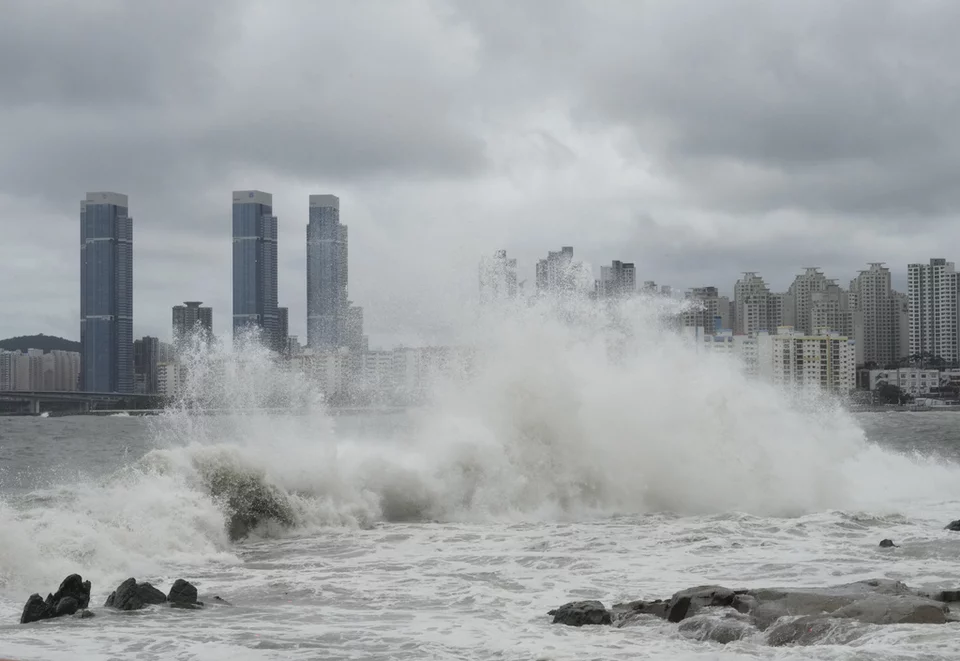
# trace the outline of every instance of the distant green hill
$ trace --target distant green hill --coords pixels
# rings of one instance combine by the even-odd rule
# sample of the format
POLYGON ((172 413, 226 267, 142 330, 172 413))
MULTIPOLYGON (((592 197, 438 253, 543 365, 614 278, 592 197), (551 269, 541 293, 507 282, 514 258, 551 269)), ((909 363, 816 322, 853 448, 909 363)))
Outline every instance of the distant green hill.
POLYGON ((58 337, 39 334, 40 335, 22 336, 0 340, 0 349, 11 351, 25 351, 29 349, 42 349, 45 353, 54 350, 59 350, 76 352, 80 352, 81 344, 77 342, 58 337))

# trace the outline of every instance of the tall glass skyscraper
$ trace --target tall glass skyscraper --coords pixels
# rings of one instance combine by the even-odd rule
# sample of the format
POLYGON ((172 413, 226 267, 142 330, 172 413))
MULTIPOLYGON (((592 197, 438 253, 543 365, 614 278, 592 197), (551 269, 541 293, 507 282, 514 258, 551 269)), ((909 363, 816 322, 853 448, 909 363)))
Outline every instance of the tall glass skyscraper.
POLYGON ((262 344, 272 348, 277 346, 278 316, 277 249, 277 218, 272 211, 272 195, 263 191, 233 191, 232 235, 233 239, 233 330, 235 339, 243 332, 250 329, 260 329, 262 344))
POLYGON ((309 200, 309 222, 307 228, 307 347, 318 349, 333 349, 344 345, 348 299, 348 247, 347 226, 341 224, 339 217, 339 198, 333 195, 310 195, 309 200))
POLYGON ((128 199, 126 195, 109 192, 88 193, 81 203, 81 303, 81 365, 80 388, 85 391, 130 393, 134 391, 133 337, 133 300, 132 219, 128 214, 128 199))

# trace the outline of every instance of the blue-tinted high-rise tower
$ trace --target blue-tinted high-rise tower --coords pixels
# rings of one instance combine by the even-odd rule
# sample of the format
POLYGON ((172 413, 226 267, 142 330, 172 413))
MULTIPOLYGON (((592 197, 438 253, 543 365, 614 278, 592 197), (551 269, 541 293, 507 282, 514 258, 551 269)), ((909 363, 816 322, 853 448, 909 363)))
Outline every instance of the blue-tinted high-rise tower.
POLYGON ((132 219, 128 214, 128 199, 126 195, 109 192, 88 193, 81 203, 81 300, 80 304, 81 326, 81 365, 80 386, 83 391, 130 393, 134 391, 133 339, 133 295, 132 219))
POLYGON ((260 329, 262 344, 272 348, 278 346, 277 219, 272 210, 272 195, 263 191, 233 191, 232 239, 233 243, 233 329, 235 338, 247 329, 260 329))
POLYGON ((310 195, 309 200, 309 222, 307 228, 307 347, 318 349, 334 349, 346 344, 347 313, 349 306, 347 295, 348 271, 347 226, 341 224, 339 214, 339 199, 333 195, 310 195))

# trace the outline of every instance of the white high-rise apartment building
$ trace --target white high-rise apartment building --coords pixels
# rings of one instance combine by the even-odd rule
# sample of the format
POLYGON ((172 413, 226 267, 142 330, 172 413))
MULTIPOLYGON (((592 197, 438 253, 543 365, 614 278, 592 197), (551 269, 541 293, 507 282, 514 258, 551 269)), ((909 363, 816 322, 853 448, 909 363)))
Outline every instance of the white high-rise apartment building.
POLYGON ((952 362, 958 361, 958 276, 953 263, 941 258, 934 258, 927 264, 908 264, 909 334, 909 350, 911 355, 926 354, 952 362))
POLYGON ((30 349, 25 353, 18 351, 8 352, 0 351, 0 390, 35 391, 77 391, 80 365, 80 353, 56 350, 45 354, 41 349, 30 349))
POLYGON ((772 347, 772 375, 774 384, 797 389, 817 388, 824 391, 845 394, 856 388, 856 366, 854 341, 835 333, 816 335, 808 335, 782 326, 776 335, 760 338, 761 343, 770 343, 772 347))
POLYGON ((702 329, 703 334, 710 335, 717 333, 719 323, 719 330, 727 330, 732 328, 732 321, 730 317, 731 307, 729 297, 720 296, 716 287, 708 286, 691 289, 686 292, 685 299, 690 302, 690 307, 682 313, 682 327, 702 329))
POLYGON ((786 307, 783 321, 784 325, 793 325, 797 331, 807 334, 811 334, 815 332, 812 315, 813 307, 813 293, 826 290, 831 283, 817 267, 805 267, 805 272, 797 276, 788 289, 786 307))
POLYGON ((157 393, 170 399, 181 395, 186 384, 187 372, 187 367, 178 362, 169 362, 157 364, 157 393))
POLYGON ((0 391, 8 391, 14 389, 13 384, 14 356, 19 354, 19 352, 10 352, 0 349, 0 391))
POLYGON ((734 309, 733 331, 739 335, 751 335, 763 330, 770 330, 769 321, 769 311, 771 304, 771 297, 769 289, 761 277, 753 272, 744 272, 742 278, 735 283, 734 290, 734 309))
POLYGON ((625 263, 615 259, 610 266, 601 266, 601 278, 596 282, 596 295, 601 298, 611 298, 634 295, 637 291, 635 263, 625 263))
POLYGON ((818 334, 825 330, 835 332, 842 336, 853 337, 853 327, 848 294, 832 280, 828 280, 826 285, 822 290, 810 292, 810 323, 813 334, 818 334))
POLYGON ((482 257, 479 266, 479 286, 481 303, 489 303, 494 301, 515 299, 518 294, 517 271, 517 260, 513 258, 508 258, 506 250, 499 250, 491 257, 482 257))
POLYGON ((772 346, 766 338, 770 335, 765 331, 761 331, 754 336, 739 334, 735 335, 732 331, 727 330, 714 335, 707 335, 703 337, 701 346, 706 353, 726 355, 737 358, 740 362, 744 373, 749 376, 770 379, 772 375, 772 346))
POLYGON ((849 299, 853 329, 857 352, 857 364, 874 363, 882 368, 891 365, 909 354, 908 331, 908 320, 903 312, 904 296, 892 290, 890 270, 881 263, 871 263, 869 269, 861 270, 858 276, 851 281, 849 299))

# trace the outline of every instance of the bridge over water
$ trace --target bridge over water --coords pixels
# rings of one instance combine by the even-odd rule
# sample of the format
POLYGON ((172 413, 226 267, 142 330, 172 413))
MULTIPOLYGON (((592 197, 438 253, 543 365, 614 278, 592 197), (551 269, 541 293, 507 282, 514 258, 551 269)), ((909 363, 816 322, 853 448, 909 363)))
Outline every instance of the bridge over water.
POLYGON ((146 402, 156 400, 158 396, 141 394, 68 391, 22 391, 0 390, 0 401, 25 403, 28 407, 30 413, 36 414, 40 413, 42 403, 76 403, 84 410, 89 411, 94 404, 115 404, 121 401, 141 401, 146 402))

